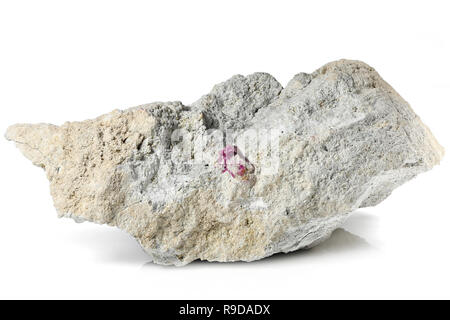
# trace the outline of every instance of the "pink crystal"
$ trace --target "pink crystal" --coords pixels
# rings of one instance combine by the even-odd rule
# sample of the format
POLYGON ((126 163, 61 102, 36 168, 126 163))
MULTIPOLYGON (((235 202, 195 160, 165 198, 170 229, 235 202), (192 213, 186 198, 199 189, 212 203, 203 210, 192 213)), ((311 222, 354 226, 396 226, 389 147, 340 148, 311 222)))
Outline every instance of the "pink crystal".
POLYGON ((246 164, 248 161, 238 150, 237 146, 232 146, 228 145, 223 149, 219 152, 219 162, 222 166, 222 173, 229 172, 232 177, 235 178, 235 175, 244 176, 247 170, 246 166, 241 163, 236 163, 236 159, 234 159, 237 154, 241 158, 243 158, 238 160, 244 160, 246 164), (230 170, 230 166, 235 168, 236 174, 230 170))

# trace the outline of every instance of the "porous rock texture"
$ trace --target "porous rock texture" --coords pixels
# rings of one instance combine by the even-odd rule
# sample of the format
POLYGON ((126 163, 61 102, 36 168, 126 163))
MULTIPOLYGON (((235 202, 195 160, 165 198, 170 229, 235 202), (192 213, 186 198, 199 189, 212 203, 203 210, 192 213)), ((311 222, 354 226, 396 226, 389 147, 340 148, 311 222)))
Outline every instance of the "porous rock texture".
POLYGON ((211 92, 189 106, 176 102, 157 102, 107 114, 94 119, 81 122, 68 122, 60 126, 48 124, 17 124, 8 128, 6 138, 14 142, 27 158, 44 169, 50 182, 50 190, 59 216, 115 226, 134 236, 156 264, 184 265, 196 259, 225 262, 257 260, 274 254, 312 246, 325 239, 344 222, 349 213, 361 207, 374 206, 386 198, 397 186, 438 164, 443 154, 443 149, 407 103, 370 66, 358 61, 340 60, 326 65, 311 74, 299 73, 284 88, 268 73, 255 73, 245 77, 238 75, 213 87, 211 92), (273 137, 271 145, 262 141, 269 136, 273 137))

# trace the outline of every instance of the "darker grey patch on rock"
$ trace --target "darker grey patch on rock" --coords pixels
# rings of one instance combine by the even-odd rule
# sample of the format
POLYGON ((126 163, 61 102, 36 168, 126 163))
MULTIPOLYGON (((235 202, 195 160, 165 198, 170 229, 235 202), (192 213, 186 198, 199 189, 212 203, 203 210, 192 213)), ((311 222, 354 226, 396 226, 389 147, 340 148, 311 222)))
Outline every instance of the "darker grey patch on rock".
POLYGON ((210 93, 202 97, 192 105, 194 109, 200 110, 203 114, 205 127, 208 129, 220 129, 224 130, 245 128, 247 123, 250 121, 258 110, 267 106, 273 102, 278 96, 283 88, 279 82, 273 77, 266 73, 254 73, 248 76, 236 75, 222 83, 215 85, 210 93))

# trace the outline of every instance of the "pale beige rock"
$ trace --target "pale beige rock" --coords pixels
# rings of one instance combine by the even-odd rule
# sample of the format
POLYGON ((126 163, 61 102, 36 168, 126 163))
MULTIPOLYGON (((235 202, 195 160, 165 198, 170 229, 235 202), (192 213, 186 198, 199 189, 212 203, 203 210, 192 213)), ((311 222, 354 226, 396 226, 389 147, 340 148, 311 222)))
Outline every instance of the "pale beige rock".
POLYGON ((60 216, 66 215, 99 223, 109 223, 113 218, 117 210, 123 205, 125 196, 122 186, 122 174, 117 170, 117 166, 129 157, 146 136, 152 135, 152 131, 156 123, 155 118, 142 109, 137 108, 127 112, 117 110, 93 120, 89 120, 82 122, 69 122, 59 127, 47 124, 40 124, 36 125, 22 124, 11 126, 5 135, 9 139, 15 141, 20 150, 36 165, 45 169, 48 177, 55 206, 60 216))
POLYGON ((357 208, 375 205, 383 200, 399 185, 438 164, 443 154, 443 149, 406 102, 372 68, 361 62, 342 60, 328 64, 311 74, 300 73, 284 88, 269 74, 256 73, 247 77, 237 76, 215 86, 211 92, 190 106, 185 106, 178 102, 155 103, 121 111, 117 110, 93 120, 67 123, 61 126, 45 124, 19 124, 10 127, 6 134, 34 164, 45 169, 50 185, 51 193, 59 216, 117 226, 135 237, 155 263, 183 265, 197 259, 213 261, 252 261, 280 252, 287 252, 314 245, 325 239, 357 208), (236 146, 247 158, 244 174, 233 176, 224 170, 217 158, 226 144, 236 146), (254 153, 247 146, 261 146, 261 138, 247 133, 278 132, 277 149, 257 147, 254 153), (266 171, 265 163, 277 162, 276 170, 266 171), (216 133, 231 129, 224 138, 216 133))

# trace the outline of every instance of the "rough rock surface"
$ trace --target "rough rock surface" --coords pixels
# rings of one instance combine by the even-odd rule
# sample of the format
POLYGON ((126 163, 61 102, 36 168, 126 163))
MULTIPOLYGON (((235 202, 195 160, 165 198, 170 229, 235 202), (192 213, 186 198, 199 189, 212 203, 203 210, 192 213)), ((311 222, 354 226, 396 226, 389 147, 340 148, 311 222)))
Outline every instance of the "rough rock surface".
POLYGON ((375 205, 383 200, 399 185, 438 164, 443 154, 443 149, 407 103, 370 66, 358 61, 341 60, 327 64, 311 74, 299 73, 283 88, 270 74, 256 73, 246 77, 239 75, 215 86, 211 92, 188 107, 179 102, 152 103, 121 111, 117 110, 92 120, 66 123, 60 126, 45 124, 16 124, 7 129, 6 138, 15 142, 24 155, 36 165, 44 168, 50 183, 51 193, 59 216, 115 226, 126 231, 136 238, 155 263, 183 265, 197 259, 213 261, 250 261, 263 258, 278 252, 288 252, 317 244, 343 223, 350 212, 358 208, 375 205))

